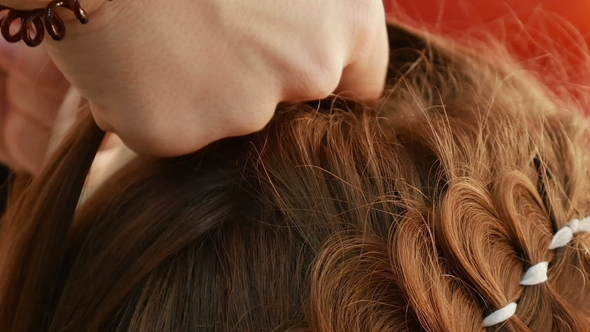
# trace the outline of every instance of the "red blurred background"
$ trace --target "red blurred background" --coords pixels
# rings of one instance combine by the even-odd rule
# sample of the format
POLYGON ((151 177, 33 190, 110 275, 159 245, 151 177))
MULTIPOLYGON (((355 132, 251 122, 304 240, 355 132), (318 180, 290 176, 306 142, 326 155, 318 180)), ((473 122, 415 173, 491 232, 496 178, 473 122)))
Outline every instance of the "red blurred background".
MULTIPOLYGON (((438 22, 443 25, 447 24, 468 26, 472 26, 492 21, 498 18, 515 13, 522 19, 526 20, 537 10, 541 9, 558 14, 571 22, 584 36, 589 37, 590 27, 590 1, 586 0, 470 0, 384 0, 387 12, 391 12, 397 4, 411 17, 427 23, 438 22)), ((590 42, 590 37, 585 39, 590 42)))
POLYGON ((588 104, 586 114, 590 116, 590 51, 588 47, 590 43, 590 0, 383 0, 389 17, 402 19, 406 17, 447 36, 457 37, 477 31, 484 31, 503 43, 508 49, 526 68, 540 73, 539 78, 553 89, 578 99, 581 105, 588 104))

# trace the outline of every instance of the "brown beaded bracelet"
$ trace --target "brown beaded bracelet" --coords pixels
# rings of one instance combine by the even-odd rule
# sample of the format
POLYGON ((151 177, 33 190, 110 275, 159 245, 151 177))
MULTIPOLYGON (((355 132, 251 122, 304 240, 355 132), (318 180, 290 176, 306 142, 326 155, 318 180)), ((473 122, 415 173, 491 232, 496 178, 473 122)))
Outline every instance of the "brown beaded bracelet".
POLYGON ((83 24, 88 23, 88 17, 86 12, 82 9, 78 0, 53 0, 45 9, 27 10, 15 10, 11 8, 0 5, 0 12, 7 11, 6 15, 0 19, 0 33, 8 42, 15 43, 22 40, 29 46, 34 47, 39 45, 44 39, 46 30, 53 39, 58 41, 64 39, 66 32, 65 25, 62 19, 56 14, 55 10, 60 7, 66 8, 72 11, 78 20, 83 24), (10 28, 16 20, 20 20, 21 26, 17 33, 11 35, 10 28))

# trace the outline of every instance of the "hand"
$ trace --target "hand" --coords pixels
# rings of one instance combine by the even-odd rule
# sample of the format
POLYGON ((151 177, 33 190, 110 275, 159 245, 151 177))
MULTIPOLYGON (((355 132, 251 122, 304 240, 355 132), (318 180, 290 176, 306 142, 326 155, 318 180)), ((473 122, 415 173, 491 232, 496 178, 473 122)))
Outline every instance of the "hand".
POLYGON ((56 117, 69 85, 64 77, 51 61, 43 48, 32 49, 22 44, 9 44, 0 38, 0 161, 16 170, 34 173, 40 168, 46 156, 56 117))
MULTIPOLYGON (((375 99, 381 94, 385 77, 388 53, 383 0, 176 0, 113 0, 81 0, 81 5, 90 13, 90 23, 83 26, 72 18, 66 23, 67 37, 59 42, 45 40, 49 54, 66 77, 90 103, 92 113, 101 128, 114 132, 131 148, 137 152, 160 156, 173 156, 193 152, 218 139, 252 133, 264 127, 273 115, 277 102, 321 99, 334 91, 352 93, 360 98, 375 99)), ((5 5, 16 7, 23 0, 0 0, 5 5)), ((41 8, 50 1, 27 0, 27 7, 36 1, 41 8)))

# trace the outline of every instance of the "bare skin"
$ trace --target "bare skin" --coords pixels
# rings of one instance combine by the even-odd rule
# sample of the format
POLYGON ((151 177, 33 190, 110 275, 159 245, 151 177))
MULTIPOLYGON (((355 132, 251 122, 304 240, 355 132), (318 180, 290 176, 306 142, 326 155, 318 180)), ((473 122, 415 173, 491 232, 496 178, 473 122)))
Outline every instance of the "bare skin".
MULTIPOLYGON (((101 128, 115 133, 135 152, 157 156, 174 156, 193 152, 218 139, 252 133, 264 127, 271 118, 277 103, 284 101, 298 101, 322 98, 334 92, 352 93, 361 98, 374 99, 381 94, 386 71, 388 50, 382 0, 300 0, 179 0, 172 3, 168 0, 121 1, 81 0, 82 6, 89 12, 91 21, 88 25, 81 25, 70 15, 66 24, 68 36, 59 43, 48 39, 44 43, 49 56, 66 78, 90 103, 93 115, 101 128)), ((22 9, 43 7, 50 1, 24 0, 0 0, 0 4, 22 9)), ((31 105, 28 113, 45 113, 41 117, 49 122, 55 115, 53 104, 47 106, 50 110, 31 105)), ((3 160, 30 169, 40 158, 29 158, 30 162, 3 160)), ((30 80, 41 88, 47 82, 37 73, 30 80)), ((12 123, 4 122, 4 141, 10 142, 8 126, 12 123)), ((37 90, 30 90, 25 96, 13 98, 29 98, 37 90)), ((7 158, 24 158, 19 154, 9 153, 7 158)), ((5 70, 9 77, 14 67, 5 70)), ((43 149, 37 141, 37 151, 43 149)))
POLYGON ((0 40, 0 161, 14 169, 35 172, 44 161, 58 111, 70 84, 52 62, 43 48, 32 49, 22 44, 7 44, 4 40, 0 40))

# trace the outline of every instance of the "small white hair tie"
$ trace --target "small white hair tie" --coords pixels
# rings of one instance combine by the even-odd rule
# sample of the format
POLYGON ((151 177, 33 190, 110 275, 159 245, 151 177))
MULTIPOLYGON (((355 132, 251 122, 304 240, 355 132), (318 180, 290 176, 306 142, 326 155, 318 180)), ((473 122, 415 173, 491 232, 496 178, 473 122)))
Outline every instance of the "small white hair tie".
POLYGON ((568 244, 572 240, 575 233, 583 232, 588 233, 590 232, 590 217, 587 217, 581 220, 577 219, 571 220, 568 225, 560 229, 554 236, 550 244, 549 249, 552 250, 562 247, 568 244))
MULTIPOLYGON (((569 222, 568 225, 560 229, 553 237, 548 249, 551 250, 566 246, 573 238, 575 233, 590 233, 590 216, 583 219, 574 219, 569 222)), ((526 271, 519 285, 530 286, 540 284, 548 280, 547 274, 549 262, 543 261, 532 266, 526 271)), ((518 303, 512 302, 504 307, 495 311, 491 314, 485 317, 483 321, 483 327, 489 327, 498 324, 507 320, 515 314, 518 303)))
POLYGON ((495 311, 486 317, 483 321, 483 327, 489 327, 505 321, 512 317, 516 311, 517 305, 515 302, 512 302, 500 309, 495 311))
POLYGON ((575 232, 579 232, 590 233, 590 216, 581 220, 575 219, 571 222, 576 221, 575 225, 575 229, 574 225, 570 225, 574 231, 575 232))
POLYGON ((530 267, 526 272, 519 285, 528 286, 539 284, 544 282, 548 279, 547 275, 548 269, 548 262, 541 262, 537 264, 530 267))

